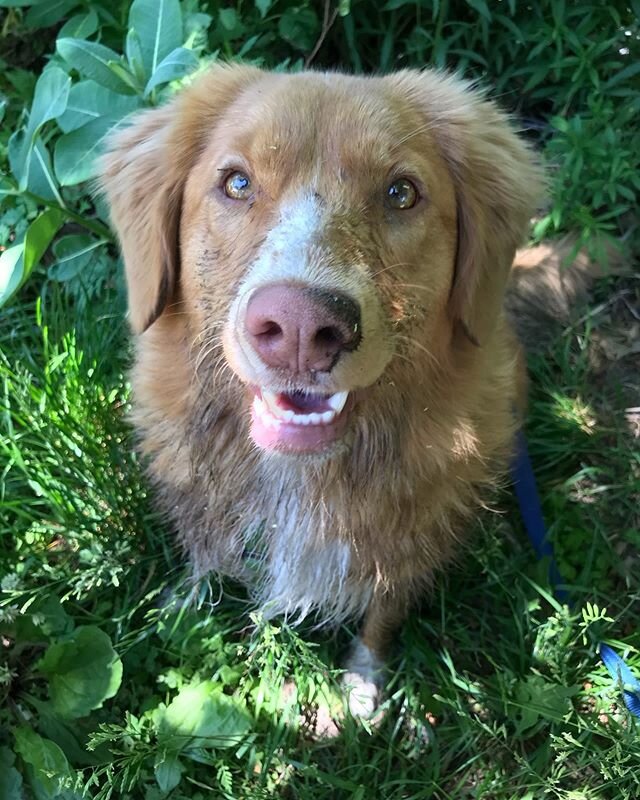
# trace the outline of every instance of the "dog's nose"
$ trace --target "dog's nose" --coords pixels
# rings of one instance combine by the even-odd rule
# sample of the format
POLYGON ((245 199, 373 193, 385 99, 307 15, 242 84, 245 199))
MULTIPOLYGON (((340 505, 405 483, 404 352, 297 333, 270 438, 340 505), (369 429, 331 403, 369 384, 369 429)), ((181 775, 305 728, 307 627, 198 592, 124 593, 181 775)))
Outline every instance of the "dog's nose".
POLYGON ((251 297, 246 309, 245 326, 247 336, 252 346, 263 362, 269 367, 286 369, 292 373, 311 372, 328 372, 333 368, 342 352, 356 350, 360 341, 360 310, 358 304, 345 294, 304 286, 280 283, 259 288, 251 297))

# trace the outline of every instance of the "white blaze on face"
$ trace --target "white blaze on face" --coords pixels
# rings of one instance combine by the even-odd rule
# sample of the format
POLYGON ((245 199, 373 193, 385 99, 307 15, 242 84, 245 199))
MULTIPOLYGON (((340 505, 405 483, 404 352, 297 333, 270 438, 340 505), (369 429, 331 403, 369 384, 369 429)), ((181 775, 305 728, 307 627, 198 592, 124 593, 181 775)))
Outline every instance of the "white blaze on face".
POLYGON ((312 195, 306 194, 282 207, 278 223, 269 233, 258 257, 244 283, 252 287, 270 282, 289 281, 307 282, 315 285, 322 277, 321 270, 313 267, 313 252, 320 242, 323 230, 327 222, 328 214, 322 207, 318 199, 312 195))
MULTIPOLYGON (((282 207, 278 223, 271 230, 238 290, 236 297, 230 309, 229 320, 224 336, 225 345, 236 356, 238 348, 237 338, 242 339, 244 328, 244 318, 248 302, 253 292, 267 284, 290 281, 318 285, 319 269, 311 269, 312 253, 317 246, 323 226, 323 215, 318 200, 311 195, 305 194, 282 207)), ((261 371, 263 365, 256 353, 250 347, 242 346, 241 354, 256 371, 261 371)))
MULTIPOLYGON (((239 377, 255 390, 252 433, 254 440, 262 448, 309 452, 323 449, 344 435, 349 408, 340 414, 351 391, 369 386, 379 378, 392 355, 392 341, 387 320, 366 264, 346 261, 344 255, 332 246, 330 235, 331 209, 312 193, 304 193, 281 207, 278 221, 270 231, 239 287, 223 334, 224 349, 229 364, 239 377), (291 283, 346 295, 357 303, 360 311, 360 343, 354 351, 343 352, 331 372, 319 373, 322 396, 315 407, 296 409, 295 397, 278 397, 278 393, 291 392, 291 383, 295 384, 296 376, 292 376, 287 386, 277 385, 276 372, 262 361, 246 334, 245 321, 249 301, 257 290, 270 285, 291 283), (341 408, 333 408, 334 398, 341 408), (300 432, 304 425, 307 433, 300 432)), ((300 376, 301 383, 309 376, 300 376)))
POLYGON ((309 267, 310 254, 322 228, 322 213, 317 199, 309 195, 304 195, 282 207, 278 223, 270 231, 256 258, 239 287, 236 297, 232 304, 223 337, 227 357, 235 370, 247 383, 263 384, 255 378, 265 373, 265 367, 257 354, 246 341, 244 335, 244 320, 247 306, 253 292, 267 284, 287 281, 306 282, 312 285, 316 283, 309 267))

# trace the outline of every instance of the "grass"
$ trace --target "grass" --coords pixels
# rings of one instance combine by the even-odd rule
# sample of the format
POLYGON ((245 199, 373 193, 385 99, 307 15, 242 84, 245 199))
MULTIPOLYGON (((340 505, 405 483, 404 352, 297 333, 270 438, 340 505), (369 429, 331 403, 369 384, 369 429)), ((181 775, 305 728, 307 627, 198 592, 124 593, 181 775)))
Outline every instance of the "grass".
MULTIPOLYGON (((137 798, 333 798, 538 800, 545 797, 578 800, 638 798, 639 726, 621 704, 619 691, 596 656, 597 641, 611 642, 640 676, 640 585, 637 568, 640 455, 632 429, 634 380, 632 342, 637 279, 602 281, 589 311, 530 359, 532 382, 528 438, 561 571, 570 584, 575 605, 561 606, 550 596, 545 564, 535 563, 509 489, 498 498, 499 514, 483 513, 471 549, 408 621, 390 666, 385 717, 377 730, 348 720, 340 739, 311 742, 300 719, 332 699, 338 664, 351 632, 343 630, 334 635, 261 622, 250 617, 239 586, 204 585, 191 589, 164 522, 156 513, 126 422, 128 346, 120 295, 112 290, 88 304, 50 285, 3 312, 0 322, 0 570, 3 592, 0 608, 0 745, 12 745, 11 731, 22 723, 60 745, 90 796, 137 798), (51 690, 38 667, 42 652, 72 626, 97 626, 109 635, 125 667, 118 694, 88 715, 71 721, 55 717, 45 699, 51 690), (197 750, 166 755, 153 719, 182 689, 210 679, 245 709, 249 722, 241 742, 204 741, 197 750), (281 689, 292 677, 298 690, 284 703, 281 689)), ((77 797, 71 788, 47 796, 77 797)))

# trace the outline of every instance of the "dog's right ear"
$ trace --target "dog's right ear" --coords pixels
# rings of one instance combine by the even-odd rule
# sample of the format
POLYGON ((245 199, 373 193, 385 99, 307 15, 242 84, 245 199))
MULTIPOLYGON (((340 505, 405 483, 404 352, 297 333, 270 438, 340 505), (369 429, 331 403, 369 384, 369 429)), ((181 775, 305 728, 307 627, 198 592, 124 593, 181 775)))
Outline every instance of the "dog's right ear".
POLYGON ((111 207, 111 218, 122 246, 128 291, 130 323, 135 333, 142 333, 156 320, 175 296, 178 284, 180 263, 179 234, 183 188, 190 170, 195 163, 220 115, 246 87, 259 78, 261 71, 253 67, 219 65, 206 72, 166 106, 136 114, 129 126, 113 135, 107 144, 107 152, 101 159, 99 180, 111 207))

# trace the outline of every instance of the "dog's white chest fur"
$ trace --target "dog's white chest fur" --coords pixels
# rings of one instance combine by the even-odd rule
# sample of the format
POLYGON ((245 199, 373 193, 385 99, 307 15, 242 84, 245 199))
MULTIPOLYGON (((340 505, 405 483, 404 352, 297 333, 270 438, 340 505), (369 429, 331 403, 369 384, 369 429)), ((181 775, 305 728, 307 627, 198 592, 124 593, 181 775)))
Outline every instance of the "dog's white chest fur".
POLYGON ((373 587, 369 582, 355 580, 352 573, 352 552, 349 544, 335 539, 323 533, 320 521, 312 511, 286 504, 277 512, 277 521, 259 529, 258 536, 247 542, 247 549, 255 559, 254 567, 251 571, 251 588, 265 617, 283 615, 292 621, 298 621, 311 614, 316 614, 320 623, 338 623, 348 618, 361 615, 369 602, 373 587))

